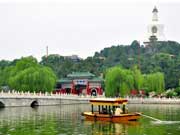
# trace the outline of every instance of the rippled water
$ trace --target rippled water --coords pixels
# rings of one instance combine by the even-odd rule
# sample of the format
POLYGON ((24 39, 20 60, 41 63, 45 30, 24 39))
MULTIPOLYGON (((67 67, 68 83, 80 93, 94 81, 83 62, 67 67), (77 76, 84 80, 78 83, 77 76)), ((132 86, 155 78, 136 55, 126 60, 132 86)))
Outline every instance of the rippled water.
POLYGON ((129 111, 139 111, 144 113, 144 114, 160 120, 161 121, 156 121, 152 119, 146 117, 142 117, 138 122, 118 123, 102 122, 87 121, 83 120, 80 114, 84 111, 90 110, 90 106, 86 104, 79 105, 72 105, 52 106, 48 106, 35 108, 25 107, 16 107, 0 109, 0 135, 70 135, 74 134, 89 135, 110 135, 108 134, 115 135, 174 135, 180 135, 180 105, 129 105, 129 111))

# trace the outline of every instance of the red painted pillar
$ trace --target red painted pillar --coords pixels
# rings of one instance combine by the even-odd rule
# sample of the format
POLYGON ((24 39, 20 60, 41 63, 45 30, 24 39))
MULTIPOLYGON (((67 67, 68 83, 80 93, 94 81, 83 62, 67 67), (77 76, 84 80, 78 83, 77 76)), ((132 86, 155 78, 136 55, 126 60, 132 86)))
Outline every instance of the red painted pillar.
POLYGON ((74 94, 75 90, 73 89, 75 89, 74 82, 72 80, 71 87, 71 94, 74 94))
POLYGON ((86 92, 88 96, 89 94, 89 82, 87 82, 86 88, 86 92))
POLYGON ((98 87, 95 89, 97 90, 97 94, 100 95, 100 88, 98 87))

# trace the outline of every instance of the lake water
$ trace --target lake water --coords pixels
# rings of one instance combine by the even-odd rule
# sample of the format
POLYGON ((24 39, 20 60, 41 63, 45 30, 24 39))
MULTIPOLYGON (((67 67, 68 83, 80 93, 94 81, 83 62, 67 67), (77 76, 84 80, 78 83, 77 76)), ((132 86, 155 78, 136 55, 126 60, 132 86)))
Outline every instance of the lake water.
POLYGON ((144 113, 144 114, 164 121, 156 121, 152 119, 146 117, 142 117, 138 122, 120 123, 101 122, 87 121, 83 120, 80 114, 84 111, 90 110, 90 106, 86 104, 79 105, 72 105, 52 106, 48 106, 35 108, 25 107, 15 107, 0 109, 0 135, 73 135, 78 135, 76 134, 85 135, 144 135, 180 135, 180 105, 129 105, 129 111, 139 111, 144 113))

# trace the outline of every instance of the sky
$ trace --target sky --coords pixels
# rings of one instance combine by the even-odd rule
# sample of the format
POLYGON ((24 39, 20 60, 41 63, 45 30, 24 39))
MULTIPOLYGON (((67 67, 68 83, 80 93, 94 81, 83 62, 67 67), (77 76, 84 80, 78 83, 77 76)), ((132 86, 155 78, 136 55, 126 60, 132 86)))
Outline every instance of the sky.
POLYGON ((46 45, 49 49, 49 54, 57 54, 65 56, 76 54, 83 58, 90 56, 93 56, 96 51, 99 51, 106 47, 110 47, 113 45, 129 45, 133 40, 137 40, 143 43, 146 39, 147 31, 147 27, 151 22, 153 6, 157 6, 159 13, 158 13, 160 22, 165 26, 164 33, 167 40, 172 40, 180 42, 180 19, 179 15, 180 11, 180 2, 173 0, 99 0, 0 0, 0 59, 11 60, 31 55, 40 60, 42 56, 46 55, 46 45))

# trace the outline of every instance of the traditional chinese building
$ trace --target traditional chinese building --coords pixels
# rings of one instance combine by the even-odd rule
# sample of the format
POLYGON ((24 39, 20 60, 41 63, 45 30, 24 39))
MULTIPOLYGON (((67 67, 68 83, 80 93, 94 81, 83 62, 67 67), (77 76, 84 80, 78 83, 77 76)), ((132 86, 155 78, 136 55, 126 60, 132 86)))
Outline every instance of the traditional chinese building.
POLYGON ((70 94, 75 94, 80 95, 78 94, 89 95, 102 95, 103 93, 102 85, 103 81, 103 79, 99 77, 97 77, 93 74, 89 72, 74 72, 72 73, 67 75, 67 78, 63 78, 59 80, 58 80, 57 84, 57 88, 56 92, 70 94))

